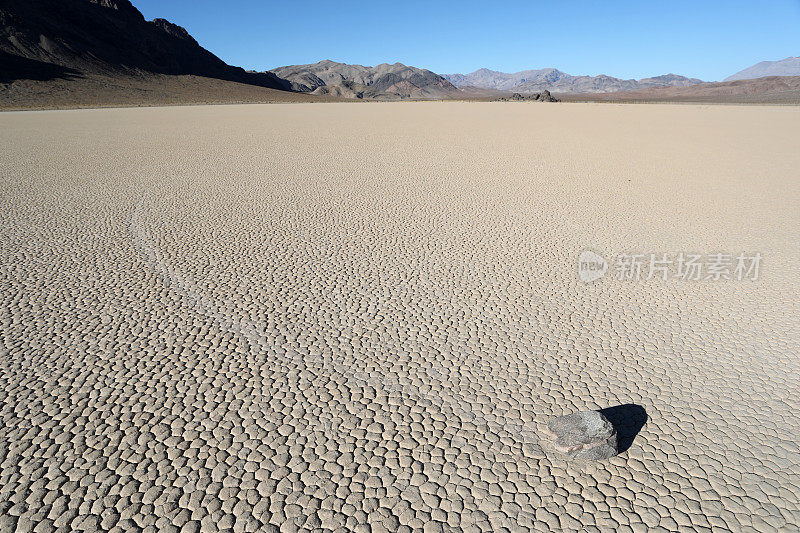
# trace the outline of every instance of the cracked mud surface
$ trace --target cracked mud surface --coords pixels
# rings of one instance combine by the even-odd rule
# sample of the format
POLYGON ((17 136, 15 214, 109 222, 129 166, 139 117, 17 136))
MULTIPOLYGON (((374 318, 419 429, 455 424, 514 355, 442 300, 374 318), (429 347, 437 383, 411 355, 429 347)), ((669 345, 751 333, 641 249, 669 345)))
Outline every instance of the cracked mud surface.
POLYGON ((477 103, 403 103, 194 107, 0 114, 0 258, 0 530, 30 531, 581 531, 712 530, 794 531, 800 523, 800 402, 798 242, 800 109, 792 108, 565 104, 554 106, 477 103), (600 253, 760 252, 764 258, 758 281, 616 280, 612 272, 590 285, 579 281, 575 261, 584 248, 600 253), (552 448, 544 430, 554 416, 626 404, 643 407, 648 420, 619 456, 597 463, 569 463, 552 448))

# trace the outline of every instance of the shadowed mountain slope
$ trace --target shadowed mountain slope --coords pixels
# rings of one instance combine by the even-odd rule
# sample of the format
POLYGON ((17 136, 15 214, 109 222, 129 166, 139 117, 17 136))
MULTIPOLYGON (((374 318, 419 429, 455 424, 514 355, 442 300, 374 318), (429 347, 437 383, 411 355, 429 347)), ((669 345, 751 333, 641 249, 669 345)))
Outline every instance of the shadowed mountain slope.
POLYGON ((195 75, 279 89, 288 89, 290 85, 271 73, 252 73, 229 65, 199 45, 185 29, 164 19, 146 21, 141 13, 127 0, 0 0, 0 49, 3 59, 0 69, 0 82, 8 82, 17 79, 48 79, 72 76, 81 73, 110 75, 148 73, 179 75, 195 75))

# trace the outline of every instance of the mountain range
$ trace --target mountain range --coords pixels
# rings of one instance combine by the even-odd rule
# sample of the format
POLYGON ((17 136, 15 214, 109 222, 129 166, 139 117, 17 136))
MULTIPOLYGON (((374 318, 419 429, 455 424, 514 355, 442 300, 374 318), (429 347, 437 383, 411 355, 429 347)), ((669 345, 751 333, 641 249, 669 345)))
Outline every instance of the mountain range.
POLYGON ((459 90, 442 77, 428 70, 404 65, 400 63, 389 64, 385 63, 372 67, 339 63, 329 60, 325 60, 314 64, 286 66, 274 69, 270 72, 291 83, 291 88, 296 91, 318 94, 329 94, 351 98, 388 99, 413 98, 446 98, 457 94, 459 90))
POLYGON ((573 76, 553 68, 506 73, 483 68, 469 74, 445 74, 444 78, 457 87, 473 87, 517 92, 525 94, 548 90, 554 93, 602 93, 632 90, 654 87, 663 87, 688 86, 704 83, 702 80, 671 74, 637 80, 625 80, 605 75, 593 76, 573 76))
POLYGON ((409 99, 504 99, 515 93, 526 95, 548 92, 607 99, 665 100, 678 99, 757 101, 762 95, 771 102, 795 102, 799 99, 797 79, 778 78, 774 76, 800 76, 800 57, 759 63, 728 78, 731 82, 712 83, 673 74, 635 80, 605 76, 572 76, 554 68, 505 73, 484 68, 469 74, 440 75, 428 70, 398 63, 367 66, 346 64, 327 60, 311 64, 285 66, 261 73, 229 65, 201 46, 183 27, 161 18, 148 21, 128 0, 0 0, 0 107, 82 106, 228 102, 301 101, 331 100, 340 97, 382 100, 409 99))
POLYGON ((724 103, 800 104, 800 76, 769 76, 760 78, 722 82, 710 82, 684 87, 655 87, 610 93, 578 94, 562 95, 562 101, 646 102, 724 103))
POLYGON ((800 76, 800 57, 790 57, 777 61, 763 61, 727 77, 724 81, 732 81, 748 79, 753 79, 771 76, 800 76))

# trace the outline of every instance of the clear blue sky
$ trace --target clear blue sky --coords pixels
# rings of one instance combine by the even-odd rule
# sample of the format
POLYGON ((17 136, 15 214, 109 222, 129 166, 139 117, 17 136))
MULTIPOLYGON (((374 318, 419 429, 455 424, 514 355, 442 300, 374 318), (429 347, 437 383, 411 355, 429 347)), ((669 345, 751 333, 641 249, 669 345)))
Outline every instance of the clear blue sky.
POLYGON ((147 19, 161 17, 185 27, 203 46, 231 64, 261 71, 283 65, 311 63, 324 59, 367 65, 400 62, 441 73, 470 72, 482 67, 509 72, 553 66, 570 74, 606 74, 627 79, 672 73, 716 81, 757 62, 800 55, 800 0, 729 1, 553 1, 542 2, 509 0, 474 2, 466 0, 451 3, 430 1, 372 2, 221 0, 131 0, 147 19))

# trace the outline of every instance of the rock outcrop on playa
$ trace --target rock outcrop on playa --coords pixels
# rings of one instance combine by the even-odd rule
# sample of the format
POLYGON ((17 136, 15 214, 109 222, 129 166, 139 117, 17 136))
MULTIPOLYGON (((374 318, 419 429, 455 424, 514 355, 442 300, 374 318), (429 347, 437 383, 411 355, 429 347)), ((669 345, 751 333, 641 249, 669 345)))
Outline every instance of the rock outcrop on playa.
POLYGON ((164 19, 147 20, 128 0, 0 0, 0 76, 0 83, 19 79, 49 79, 79 76, 85 73, 110 75, 150 73, 177 75, 193 75, 226 80, 279 89, 289 89, 289 84, 270 73, 252 73, 229 65, 204 48, 183 28, 164 19))
POLYGON ((671 74, 637 80, 631 79, 626 80, 605 75, 593 76, 573 76, 553 68, 506 73, 483 68, 469 74, 445 74, 443 77, 458 87, 472 87, 510 91, 527 94, 547 90, 557 93, 601 93, 657 87, 688 86, 703 83, 702 80, 671 74))
POLYGON ((519 93, 515 93, 508 97, 501 97, 496 101, 526 101, 549 102, 559 102, 560 100, 552 96, 550 92, 545 90, 540 93, 535 93, 528 95, 523 95, 519 93))
POLYGON ((293 90, 318 94, 332 94, 349 98, 380 99, 437 99, 457 95, 459 90, 442 77, 428 70, 405 65, 401 63, 388 64, 384 63, 373 67, 340 63, 329 60, 325 60, 314 64, 285 66, 274 69, 270 72, 290 82, 293 90))

